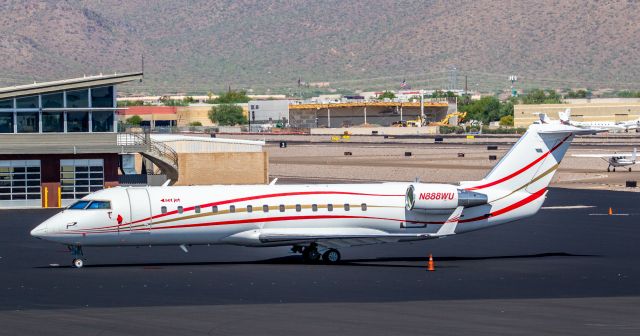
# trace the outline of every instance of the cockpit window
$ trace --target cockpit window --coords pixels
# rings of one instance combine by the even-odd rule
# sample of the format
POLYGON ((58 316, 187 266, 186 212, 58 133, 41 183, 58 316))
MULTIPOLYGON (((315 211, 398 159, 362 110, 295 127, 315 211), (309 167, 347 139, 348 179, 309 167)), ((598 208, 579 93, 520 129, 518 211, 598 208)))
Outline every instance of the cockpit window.
POLYGON ((110 202, 108 201, 92 201, 88 207, 86 208, 89 209, 111 209, 110 202))
POLYGON ((69 205, 69 209, 85 209, 90 202, 91 201, 87 201, 81 200, 82 201, 78 201, 70 206, 69 205))

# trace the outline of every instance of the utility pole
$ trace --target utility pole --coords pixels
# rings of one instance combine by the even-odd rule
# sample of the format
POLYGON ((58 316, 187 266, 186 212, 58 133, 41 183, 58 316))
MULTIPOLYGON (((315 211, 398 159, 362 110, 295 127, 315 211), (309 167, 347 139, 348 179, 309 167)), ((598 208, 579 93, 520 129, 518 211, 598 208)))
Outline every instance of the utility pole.
POLYGON ((467 95, 468 93, 468 77, 469 76, 465 75, 465 83, 464 94, 467 95))

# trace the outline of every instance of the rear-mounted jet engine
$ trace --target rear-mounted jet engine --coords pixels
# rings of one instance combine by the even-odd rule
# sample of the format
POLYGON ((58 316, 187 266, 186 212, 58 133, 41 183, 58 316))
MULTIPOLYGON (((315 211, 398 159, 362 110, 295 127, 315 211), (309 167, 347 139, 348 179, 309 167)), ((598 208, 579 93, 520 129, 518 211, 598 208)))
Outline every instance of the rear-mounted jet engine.
POLYGON ((418 184, 416 185, 411 185, 407 188, 405 201, 407 210, 447 210, 454 209, 460 206, 465 207, 470 207, 487 204, 488 200, 487 195, 480 193, 459 189, 455 186, 443 184, 418 184))

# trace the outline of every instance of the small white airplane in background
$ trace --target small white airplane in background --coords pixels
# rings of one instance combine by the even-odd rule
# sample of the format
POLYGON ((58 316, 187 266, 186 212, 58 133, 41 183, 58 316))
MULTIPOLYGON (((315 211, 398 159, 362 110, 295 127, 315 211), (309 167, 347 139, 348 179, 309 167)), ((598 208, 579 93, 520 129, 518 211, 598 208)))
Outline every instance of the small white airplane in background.
POLYGON ((305 260, 315 262, 321 259, 328 263, 338 263, 341 257, 337 248, 380 243, 406 242, 445 237, 477 230, 526 218, 537 213, 545 200, 548 186, 575 135, 590 134, 595 131, 559 124, 547 125, 531 125, 528 130, 483 180, 462 182, 458 185, 406 182, 362 184, 279 185, 209 186, 116 187, 90 194, 31 230, 31 236, 67 245, 74 256, 72 264, 78 268, 84 266, 82 248, 86 246, 132 246, 175 245, 187 252, 190 245, 227 244, 258 247, 277 246, 291 246, 293 252, 301 253, 305 260))
MULTIPOLYGON (((576 157, 583 157, 600 158, 608 162, 609 166, 607 167, 607 171, 610 172, 612 166, 615 173, 617 167, 624 167, 635 165, 637 162, 637 148, 634 148, 633 153, 621 154, 616 153, 612 154, 575 154, 571 156, 576 157)), ((627 171, 631 171, 632 169, 630 166, 627 171)))
POLYGON ((637 133, 640 128, 640 118, 632 121, 620 122, 587 122, 571 121, 571 109, 565 109, 565 111, 559 113, 559 118, 561 123, 573 126, 612 131, 622 131, 627 132, 632 129, 635 129, 637 133))

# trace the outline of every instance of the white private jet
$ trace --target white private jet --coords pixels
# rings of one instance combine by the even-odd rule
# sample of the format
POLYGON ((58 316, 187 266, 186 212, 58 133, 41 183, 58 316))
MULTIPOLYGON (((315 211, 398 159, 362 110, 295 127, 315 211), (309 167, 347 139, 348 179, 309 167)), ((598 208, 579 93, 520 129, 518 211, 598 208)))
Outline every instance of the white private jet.
POLYGON ((86 246, 126 246, 175 245, 187 252, 190 245, 225 244, 260 247, 267 246, 292 246, 292 251, 301 253, 306 261, 337 263, 341 256, 337 248, 369 244, 414 241, 451 236, 510 222, 534 215, 545 201, 548 186, 560 162, 576 134, 589 134, 594 131, 566 125, 531 125, 528 130, 485 178, 479 181, 462 182, 458 185, 400 182, 369 184, 271 185, 216 186, 115 187, 92 193, 42 223, 31 231, 32 236, 67 245, 74 256, 72 264, 78 268, 84 266, 82 248, 86 246))
POLYGON ((587 122, 571 121, 571 109, 565 109, 565 111, 559 113, 559 118, 562 123, 578 127, 582 127, 602 130, 613 131, 622 131, 627 132, 632 129, 635 129, 637 133, 640 128, 640 118, 631 121, 621 122, 587 122))
POLYGON ((637 164, 637 148, 634 148, 633 153, 627 153, 621 154, 617 153, 611 154, 575 154, 571 156, 576 157, 583 157, 600 158, 608 162, 609 166, 607 167, 607 171, 610 172, 612 167, 614 172, 616 171, 616 167, 629 167, 628 170, 629 171, 633 170, 630 166, 637 164))

